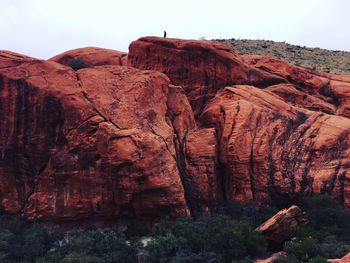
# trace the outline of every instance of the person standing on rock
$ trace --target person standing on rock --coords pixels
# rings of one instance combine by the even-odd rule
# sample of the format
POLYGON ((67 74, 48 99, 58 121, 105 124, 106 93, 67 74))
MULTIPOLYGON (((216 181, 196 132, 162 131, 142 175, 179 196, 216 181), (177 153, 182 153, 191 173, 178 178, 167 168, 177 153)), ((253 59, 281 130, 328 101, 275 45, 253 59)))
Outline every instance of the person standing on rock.
POLYGON ((165 30, 164 33, 163 37, 164 37, 165 39, 167 34, 165 30))

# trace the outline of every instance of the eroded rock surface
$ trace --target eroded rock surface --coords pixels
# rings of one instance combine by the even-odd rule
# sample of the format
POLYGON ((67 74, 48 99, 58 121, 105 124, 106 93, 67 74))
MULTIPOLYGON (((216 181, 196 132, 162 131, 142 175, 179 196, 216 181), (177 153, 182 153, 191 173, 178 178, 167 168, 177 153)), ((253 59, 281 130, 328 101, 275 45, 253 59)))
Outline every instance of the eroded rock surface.
POLYGON ((143 37, 136 41, 132 42, 129 48, 128 61, 131 66, 143 69, 151 69, 163 72, 169 77, 173 84, 182 86, 186 93, 194 111, 196 117, 204 107, 207 101, 214 97, 217 91, 228 85, 249 83, 263 86, 267 86, 271 84, 285 82, 280 77, 250 66, 242 62, 240 57, 235 51, 224 44, 209 41, 185 40, 167 38, 147 37, 143 37))
POLYGON ((1 142, 0 177, 1 209, 8 213, 21 214, 30 219, 39 219, 57 221, 76 220, 90 218, 154 218, 164 216, 178 216, 188 214, 183 188, 177 167, 172 126, 166 120, 169 79, 161 73, 116 66, 104 66, 80 70, 76 73, 66 67, 51 61, 47 62, 2 52, 0 58, 0 68, 1 82, 0 96, 1 142))
POLYGON ((349 160, 350 150, 349 146, 350 120, 343 117, 305 110, 301 108, 292 106, 270 92, 253 87, 240 85, 223 89, 211 101, 204 110, 200 119, 210 127, 215 127, 219 134, 220 156, 219 160, 222 166, 227 198, 235 199, 242 202, 253 201, 259 203, 272 203, 283 206, 281 202, 285 199, 289 200, 321 192, 330 194, 342 200, 345 204, 349 204, 347 177, 349 173, 349 160))
POLYGON ((72 61, 73 60, 78 58, 82 60, 86 64, 90 67, 92 66, 111 65, 127 65, 126 59, 127 57, 127 53, 114 50, 95 47, 86 47, 84 48, 80 48, 68 51, 53 57, 49 60, 65 65, 69 66, 72 61))
POLYGON ((91 219, 111 220, 137 218, 151 221, 162 217, 187 215, 200 216, 214 212, 226 201, 234 199, 243 203, 254 201, 257 205, 269 203, 279 206, 285 206, 314 193, 326 193, 350 208, 350 118, 350 77, 329 74, 295 66, 273 58, 257 56, 241 56, 224 44, 205 41, 144 37, 131 43, 128 56, 119 51, 91 48, 73 50, 44 61, 5 51, 0 53, 0 206, 6 213, 50 221, 69 221, 91 219), (90 64, 90 68, 74 71, 66 65, 76 56, 90 64))

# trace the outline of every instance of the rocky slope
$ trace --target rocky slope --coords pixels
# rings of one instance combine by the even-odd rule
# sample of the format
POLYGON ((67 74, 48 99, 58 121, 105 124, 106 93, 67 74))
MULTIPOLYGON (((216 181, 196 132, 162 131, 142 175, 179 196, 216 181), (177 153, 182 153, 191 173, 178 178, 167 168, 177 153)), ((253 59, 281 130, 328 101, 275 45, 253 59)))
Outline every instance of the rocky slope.
POLYGON ((287 61, 291 64, 315 69, 337 74, 350 74, 350 51, 331 50, 316 48, 310 48, 303 46, 289 44, 285 42, 279 42, 268 40, 233 39, 217 39, 216 41, 227 43, 240 54, 262 55, 267 56, 272 56, 287 61))
POLYGON ((0 179, 0 207, 5 213, 54 222, 136 219, 152 221, 161 217, 187 215, 199 216, 213 212, 228 199, 235 199, 242 202, 271 203, 282 206, 317 192, 328 193, 350 208, 350 189, 349 185, 350 167, 350 77, 330 74, 294 66, 274 58, 255 56, 240 56, 225 44, 201 41, 144 37, 131 43, 127 57, 122 52, 91 48, 73 50, 44 61, 5 51, 0 52, 0 179), (66 65, 75 57, 85 60, 91 67, 74 71, 66 65))

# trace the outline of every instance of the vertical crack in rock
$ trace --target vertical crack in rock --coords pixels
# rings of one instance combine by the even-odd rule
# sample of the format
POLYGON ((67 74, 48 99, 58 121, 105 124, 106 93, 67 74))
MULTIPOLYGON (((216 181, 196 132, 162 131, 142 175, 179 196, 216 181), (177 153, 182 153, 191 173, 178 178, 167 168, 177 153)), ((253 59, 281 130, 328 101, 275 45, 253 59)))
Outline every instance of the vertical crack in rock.
MULTIPOLYGON (((216 149, 216 153, 217 165, 215 173, 218 182, 221 195, 220 198, 222 198, 222 203, 226 203, 228 199, 228 195, 226 187, 227 185, 227 178, 224 164, 222 161, 221 150, 222 152, 222 136, 223 130, 217 124, 215 128, 216 149)), ((223 120, 227 119, 226 118, 226 114, 225 111, 221 106, 220 108, 220 112, 222 115, 223 120)))
POLYGON ((273 132, 269 140, 268 159, 268 167, 269 183, 268 185, 271 190, 276 194, 275 177, 276 168, 275 165, 273 155, 273 145, 275 141, 276 137, 278 133, 278 128, 276 127, 274 127, 273 132))
POLYGON ((221 193, 221 197, 222 197, 224 203, 227 202, 227 188, 226 190, 227 181, 224 164, 222 163, 221 158, 221 138, 219 135, 218 131, 216 129, 216 137, 217 147, 216 151, 217 159, 217 167, 216 176, 218 177, 219 187, 221 193))
MULTIPOLYGON (((30 118, 29 109, 30 105, 29 98, 28 86, 21 81, 16 81, 17 95, 17 111, 16 115, 17 121, 16 137, 20 138, 22 133, 23 135, 22 139, 23 155, 24 158, 27 162, 28 169, 25 169, 27 167, 23 167, 28 173, 27 172, 28 186, 29 188, 27 192, 24 187, 23 191, 23 199, 21 205, 21 212, 22 212, 27 203, 29 196, 34 192, 35 184, 34 185, 36 174, 35 169, 30 155, 28 151, 29 139, 29 133, 31 129, 30 124, 30 118)), ((25 182, 24 178, 20 178, 25 182)), ((22 170, 20 173, 22 174, 22 170)))
POLYGON ((176 135, 176 138, 174 138, 174 143, 176 147, 176 161, 181 181, 184 191, 184 196, 188 207, 190 211, 191 215, 195 215, 196 213, 191 197, 190 186, 188 180, 188 174, 186 168, 185 158, 184 153, 184 146, 188 132, 187 129, 184 133, 184 134, 183 138, 180 138, 178 134, 174 128, 173 129, 176 135))
POLYGON ((249 160, 249 171, 250 183, 253 200, 254 202, 256 199, 255 178, 254 167, 254 143, 258 132, 261 125, 261 113, 259 113, 259 114, 256 121, 256 126, 254 130, 254 134, 251 142, 251 146, 249 160))
POLYGON ((202 207, 198 200, 201 199, 201 194, 199 190, 193 180, 192 176, 188 172, 186 167, 185 146, 187 138, 188 132, 186 130, 182 139, 178 140, 178 151, 176 151, 176 157, 180 178, 184 188, 185 199, 189 209, 192 216, 197 217, 203 215, 202 207))

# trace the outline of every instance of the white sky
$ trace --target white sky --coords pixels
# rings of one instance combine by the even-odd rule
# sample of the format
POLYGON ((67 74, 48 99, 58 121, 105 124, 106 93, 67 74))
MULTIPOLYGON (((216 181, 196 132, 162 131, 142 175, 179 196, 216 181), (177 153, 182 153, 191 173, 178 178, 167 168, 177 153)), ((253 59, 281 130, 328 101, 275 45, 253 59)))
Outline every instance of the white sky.
POLYGON ((350 0, 219 0, 203 1, 191 0, 92 0, 0 0, 0 49, 10 50, 36 57, 45 59, 74 48, 89 46, 95 46, 127 51, 130 42, 142 36, 151 35, 163 36, 163 30, 167 31, 168 37, 173 37, 197 39, 203 36, 207 39, 218 38, 233 38, 266 39, 278 41, 283 41, 304 46, 350 51, 350 0))

